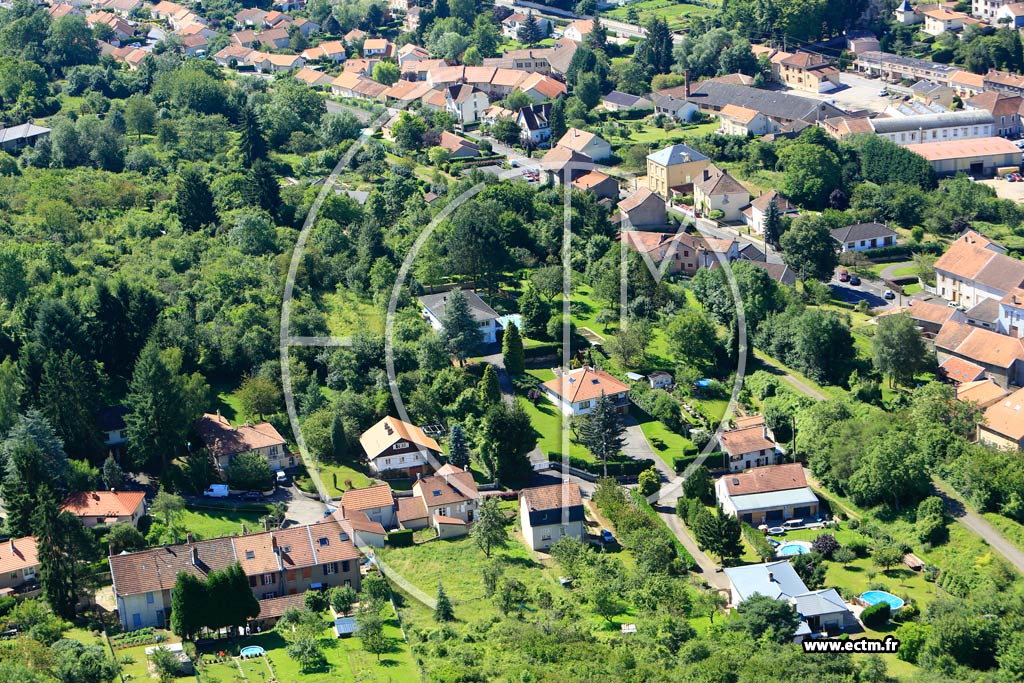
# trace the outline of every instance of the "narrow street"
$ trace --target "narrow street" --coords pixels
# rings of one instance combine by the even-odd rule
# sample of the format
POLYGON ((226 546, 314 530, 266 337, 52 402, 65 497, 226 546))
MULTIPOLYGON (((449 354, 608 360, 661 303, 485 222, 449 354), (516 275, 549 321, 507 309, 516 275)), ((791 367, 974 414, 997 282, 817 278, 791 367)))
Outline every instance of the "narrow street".
POLYGON ((991 524, 983 517, 969 508, 962 500, 948 485, 937 478, 933 478, 934 493, 944 500, 948 512, 961 524, 979 536, 1016 568, 1018 572, 1024 574, 1024 553, 1009 541, 991 524))

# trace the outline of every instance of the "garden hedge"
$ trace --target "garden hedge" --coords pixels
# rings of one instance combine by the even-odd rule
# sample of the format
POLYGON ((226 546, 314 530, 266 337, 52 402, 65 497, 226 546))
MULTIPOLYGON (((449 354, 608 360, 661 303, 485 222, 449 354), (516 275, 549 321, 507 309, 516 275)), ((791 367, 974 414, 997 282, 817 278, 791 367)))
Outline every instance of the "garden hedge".
POLYGON ((391 530, 387 536, 387 541, 388 545, 395 548, 412 546, 414 541, 413 536, 413 530, 409 529, 391 530))
POLYGON ((876 630, 884 626, 890 621, 891 611, 890 605, 886 602, 880 602, 876 604, 868 607, 861 613, 861 620, 865 626, 876 630))

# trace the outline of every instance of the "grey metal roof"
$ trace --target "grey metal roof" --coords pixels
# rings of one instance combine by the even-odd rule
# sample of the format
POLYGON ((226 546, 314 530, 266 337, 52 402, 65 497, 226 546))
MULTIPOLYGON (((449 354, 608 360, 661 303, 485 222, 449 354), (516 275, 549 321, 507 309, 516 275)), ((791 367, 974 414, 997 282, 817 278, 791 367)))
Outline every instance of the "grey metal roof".
POLYGON ((612 91, 603 98, 605 102, 611 103, 617 105, 631 107, 636 105, 640 100, 645 99, 639 96, 626 93, 619 91, 612 91))
POLYGON ((941 63, 879 51, 867 51, 857 56, 857 61, 863 63, 871 63, 897 65, 907 68, 912 68, 947 75, 962 70, 958 67, 941 63))
MULTIPOLYGON (((497 319, 499 315, 489 306, 473 290, 462 290, 461 292, 465 297, 474 320, 481 322, 497 319)), ((447 292, 418 297, 421 303, 438 321, 443 321, 446 306, 452 293, 447 292)))
POLYGON ((685 144, 675 144, 648 155, 647 159, 664 166, 674 165, 691 162, 708 160, 708 157, 704 155, 685 144))
POLYGON ((804 583, 788 561, 778 561, 738 567, 728 567, 723 570, 742 602, 757 593, 774 599, 794 597, 808 592, 804 583))
POLYGON ((785 507, 785 506, 810 505, 820 502, 808 486, 801 488, 742 495, 730 497, 732 503, 740 515, 747 511, 752 511, 785 507))
POLYGON ((842 598, 834 588, 828 588, 794 596, 796 610, 804 619, 815 616, 838 613, 849 610, 842 598))
POLYGON ((770 118, 791 121, 801 120, 812 121, 842 115, 846 112, 827 102, 776 91, 767 90, 709 80, 700 83, 686 100, 698 106, 718 109, 730 104, 755 110, 770 118))
POLYGON ((929 114, 901 117, 870 119, 869 124, 875 132, 881 134, 914 131, 921 129, 927 130, 937 128, 976 125, 990 125, 994 123, 994 119, 990 112, 980 109, 972 109, 940 114, 929 114))
POLYGON ((969 320, 991 323, 995 323, 999 319, 1000 303, 998 299, 988 298, 983 300, 964 313, 969 320))
POLYGON ((21 140, 27 140, 37 136, 50 133, 50 129, 30 123, 25 123, 19 125, 7 128, 0 128, 0 144, 10 142, 21 140))

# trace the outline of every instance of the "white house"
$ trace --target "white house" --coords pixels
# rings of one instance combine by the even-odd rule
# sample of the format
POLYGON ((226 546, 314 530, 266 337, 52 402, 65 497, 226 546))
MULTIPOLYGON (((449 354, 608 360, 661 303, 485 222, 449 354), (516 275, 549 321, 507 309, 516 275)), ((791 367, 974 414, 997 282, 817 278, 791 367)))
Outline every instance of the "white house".
POLYGON ((1003 247, 970 229, 954 241, 947 250, 934 264, 936 276, 936 292, 942 298, 970 309, 985 299, 1001 299, 1024 283, 1024 262, 1005 255, 1003 247))
MULTIPOLYGON (((483 343, 492 344, 497 342, 497 332, 502 329, 499 320, 499 315, 489 306, 473 290, 461 290, 462 295, 466 298, 472 316, 478 323, 481 333, 483 343)), ((421 296, 419 300, 422 306, 422 312, 434 330, 440 332, 444 329, 443 321, 445 317, 445 311, 451 296, 450 292, 421 296)))
POLYGON ((750 226, 752 234, 764 234, 764 224, 770 204, 774 201, 780 216, 788 215, 793 216, 799 213, 797 207, 781 194, 774 190, 770 190, 767 192, 763 192, 751 202, 749 206, 743 210, 744 220, 750 226))
POLYGON ((544 395, 566 415, 574 416, 586 414, 592 411, 596 401, 602 394, 612 400, 617 412, 624 413, 628 410, 628 394, 630 387, 602 370, 587 366, 570 371, 541 385, 544 395))
POLYGON ((995 120, 990 112, 980 109, 967 109, 960 111, 869 119, 867 123, 875 134, 887 138, 898 145, 906 145, 962 139, 974 139, 994 136, 995 120))
POLYGON ((741 472, 750 468, 780 464, 782 456, 776 449, 776 445, 769 437, 766 426, 761 425, 726 431, 720 435, 719 440, 721 446, 727 460, 726 464, 730 472, 741 472))
POLYGON ((477 124, 490 104, 488 98, 484 92, 471 85, 459 84, 445 88, 445 110, 462 126, 477 124))
POLYGON ((549 120, 551 108, 551 103, 543 103, 521 108, 516 119, 520 129, 522 142, 531 146, 537 146, 549 140, 550 136, 550 125, 549 120))
POLYGON ((887 226, 876 222, 870 222, 845 226, 831 231, 832 238, 839 243, 840 252, 861 251, 896 245, 898 233, 887 226))
POLYGON ((807 484, 801 464, 792 463, 754 468, 744 473, 728 474, 718 479, 715 485, 716 497, 726 513, 738 517, 744 522, 753 526, 778 524, 788 519, 804 519, 818 515, 819 501, 807 484))
POLYGON ((698 177, 694 181, 694 207, 698 209, 701 215, 706 217, 715 211, 722 211, 722 221, 738 221, 743 218, 742 209, 749 204, 749 191, 727 172, 719 169, 712 165, 703 169, 698 177))
POLYGON ((513 12, 501 22, 503 35, 513 40, 518 40, 519 29, 531 19, 537 23, 539 31, 539 37, 542 39, 550 35, 552 28, 552 22, 548 19, 539 15, 525 14, 518 12, 513 12))
POLYGON ((583 542, 585 537, 584 518, 584 510, 579 488, 577 484, 566 481, 560 484, 523 489, 519 497, 521 530, 528 546, 534 551, 545 551, 564 537, 571 537, 583 542))
POLYGON ((421 428, 390 416, 387 416, 361 434, 360 443, 368 460, 371 471, 378 474, 413 477, 432 470, 431 459, 441 452, 441 448, 435 440, 424 433, 421 428))

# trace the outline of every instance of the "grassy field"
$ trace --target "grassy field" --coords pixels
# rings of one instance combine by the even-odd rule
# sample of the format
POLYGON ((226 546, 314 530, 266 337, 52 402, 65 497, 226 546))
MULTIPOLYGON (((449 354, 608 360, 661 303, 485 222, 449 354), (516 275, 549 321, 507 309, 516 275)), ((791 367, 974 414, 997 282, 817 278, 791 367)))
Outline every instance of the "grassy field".
POLYGON ((1009 541, 1019 549, 1024 550, 1024 525, 997 513, 988 512, 983 514, 984 518, 997 529, 1009 541))
POLYGON ((240 532, 243 522, 249 531, 261 528, 260 519, 265 513, 233 511, 229 509, 220 510, 208 509, 186 509, 182 514, 180 522, 181 527, 191 532, 198 538, 206 539, 232 535, 240 532))
POLYGON ((638 421, 645 437, 655 452, 669 467, 673 467, 673 458, 682 456, 687 449, 693 450, 695 446, 691 440, 668 429, 665 425, 634 405, 631 409, 631 413, 638 421))
POLYGON ((339 285, 337 292, 323 296, 323 305, 327 318, 329 332, 333 336, 350 336, 358 332, 367 332, 379 334, 383 334, 385 327, 385 314, 367 298, 359 296, 339 285))
MULTIPOLYGON (((524 396, 519 396, 520 403, 529 416, 537 438, 537 444, 547 457, 551 459, 560 459, 563 453, 562 432, 563 417, 554 404, 542 397, 535 405, 524 396)), ((574 457, 593 462, 593 457, 587 449, 582 445, 570 442, 569 455, 574 457)), ((526 372, 539 382, 545 382, 554 378, 554 373, 549 369, 530 369, 526 372)))
POLYGON ((629 8, 634 8, 638 13, 641 25, 648 17, 655 16, 666 19, 670 30, 679 30, 687 26, 690 17, 708 16, 714 14, 717 10, 713 8, 675 2, 671 0, 644 0, 613 9, 604 13, 604 16, 621 21, 626 21, 629 8))
POLYGON ((363 488, 371 484, 371 479, 367 474, 350 465, 340 464, 326 464, 320 463, 320 476, 329 494, 334 497, 339 496, 350 487, 345 482, 351 482, 351 488, 363 488))

